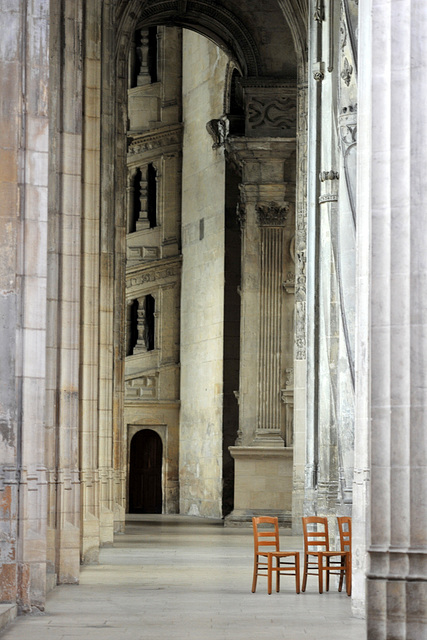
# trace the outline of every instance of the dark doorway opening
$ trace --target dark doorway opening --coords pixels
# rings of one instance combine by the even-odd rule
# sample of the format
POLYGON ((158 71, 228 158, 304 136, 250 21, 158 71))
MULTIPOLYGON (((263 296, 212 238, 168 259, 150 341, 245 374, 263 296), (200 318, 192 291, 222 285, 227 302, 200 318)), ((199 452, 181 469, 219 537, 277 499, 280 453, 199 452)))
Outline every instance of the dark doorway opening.
POLYGON ((131 440, 130 451, 129 499, 129 513, 162 513, 162 442, 160 436, 152 430, 148 429, 144 429, 136 433, 131 440))

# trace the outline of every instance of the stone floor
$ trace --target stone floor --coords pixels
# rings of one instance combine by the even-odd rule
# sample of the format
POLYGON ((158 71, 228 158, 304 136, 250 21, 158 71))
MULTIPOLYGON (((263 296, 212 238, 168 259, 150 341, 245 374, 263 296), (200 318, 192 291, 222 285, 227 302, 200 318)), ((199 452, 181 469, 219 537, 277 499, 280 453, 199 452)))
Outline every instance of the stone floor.
MULTIPOLYGON (((350 598, 334 589, 320 596, 316 591, 316 577, 310 577, 306 593, 295 595, 292 577, 282 577, 281 592, 267 596, 265 578, 259 578, 257 593, 251 594, 252 564, 252 533, 250 529, 223 528, 221 522, 178 516, 135 516, 127 523, 126 534, 117 536, 114 547, 102 549, 99 565, 82 568, 80 586, 58 586, 48 597, 45 615, 19 617, 0 634, 1 640, 171 640, 252 640, 266 638, 273 640, 363 640, 366 636, 364 622, 352 617, 350 598)), ((301 549, 301 538, 282 535, 281 540, 282 549, 301 549)))

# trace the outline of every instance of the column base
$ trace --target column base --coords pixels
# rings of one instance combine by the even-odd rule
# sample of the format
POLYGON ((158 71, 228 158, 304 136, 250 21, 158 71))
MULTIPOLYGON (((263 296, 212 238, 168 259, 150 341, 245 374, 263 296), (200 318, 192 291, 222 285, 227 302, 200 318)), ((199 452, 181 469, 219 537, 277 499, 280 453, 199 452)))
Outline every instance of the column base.
POLYGON ((293 449, 283 447, 279 448, 274 446, 263 447, 255 446, 241 447, 237 446, 229 447, 229 451, 235 462, 234 510, 225 519, 225 526, 243 526, 251 524, 252 517, 261 515, 278 516, 281 527, 290 527, 292 518, 293 449))

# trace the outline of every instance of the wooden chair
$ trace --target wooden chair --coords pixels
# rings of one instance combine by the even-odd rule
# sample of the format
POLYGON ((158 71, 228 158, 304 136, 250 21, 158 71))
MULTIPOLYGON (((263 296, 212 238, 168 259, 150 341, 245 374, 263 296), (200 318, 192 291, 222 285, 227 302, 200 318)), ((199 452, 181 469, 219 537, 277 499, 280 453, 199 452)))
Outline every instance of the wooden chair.
POLYGON ((300 593, 300 577, 299 552, 285 552, 279 550, 279 536, 278 517, 252 517, 254 540, 254 567, 252 589, 253 594, 256 590, 257 578, 258 575, 266 575, 268 579, 268 594, 272 593, 272 575, 276 572, 276 592, 280 592, 280 574, 286 574, 294 575, 296 580, 296 593, 300 593), (286 562, 281 561, 286 558, 292 558, 292 561, 286 562), (260 561, 261 557, 265 561, 260 561))
MULTIPOLYGON (((351 517, 345 516, 338 516, 337 518, 340 538, 340 545, 341 551, 346 551, 349 553, 348 564, 349 564, 347 577, 346 578, 346 587, 347 593, 351 594, 352 566, 352 540, 351 517)), ((339 589, 338 589, 341 593, 342 589, 345 570, 342 570, 340 574, 339 589)))
POLYGON ((342 550, 338 551, 331 551, 329 548, 329 543, 328 522, 326 517, 311 516, 302 518, 303 523, 304 541, 304 567, 302 591, 305 591, 308 575, 318 575, 319 593, 323 593, 323 573, 326 572, 326 591, 329 591, 329 577, 331 573, 341 575, 344 570, 346 578, 347 594, 351 596, 351 582, 349 577, 350 567, 349 561, 350 553, 342 550), (313 556, 315 560, 309 560, 313 556), (313 531, 308 529, 313 527, 313 531))

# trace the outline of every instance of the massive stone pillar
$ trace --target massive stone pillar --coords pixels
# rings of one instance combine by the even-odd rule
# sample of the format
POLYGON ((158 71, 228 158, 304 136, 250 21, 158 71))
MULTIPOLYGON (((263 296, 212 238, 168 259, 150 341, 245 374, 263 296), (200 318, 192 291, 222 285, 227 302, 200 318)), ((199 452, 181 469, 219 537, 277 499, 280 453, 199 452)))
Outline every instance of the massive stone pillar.
POLYGON ((285 177, 293 173, 290 168, 295 161, 295 138, 247 138, 229 138, 227 145, 228 155, 241 165, 242 175, 240 213, 242 229, 241 335, 240 348, 239 425, 236 446, 229 448, 235 462, 235 480, 234 511, 227 518, 227 524, 234 524, 246 521, 255 513, 278 513, 282 522, 290 523, 292 495, 292 450, 293 428, 285 418, 289 410, 289 392, 293 393, 293 349, 294 277, 287 283, 287 275, 294 272, 295 184, 285 177))
POLYGON ((83 12, 81 3, 65 0, 56 7, 55 20, 52 24, 52 63, 60 91, 52 93, 51 111, 52 117, 52 157, 49 196, 49 230, 50 234, 48 288, 49 320, 49 343, 48 358, 56 405, 51 434, 51 457, 49 461, 56 473, 56 504, 49 507, 56 510, 56 573, 58 583, 74 583, 78 581, 80 558, 79 400, 80 306, 82 148, 82 76, 81 57, 83 12))
POLYGON ((0 340, 2 347, 0 362, 0 540, 1 547, 0 598, 3 602, 16 602, 22 611, 44 608, 46 585, 47 482, 45 448, 46 304, 46 283, 48 152, 48 105, 49 59, 48 55, 49 19, 49 2, 31 3, 22 1, 16 3, 0 2, 2 41, 0 56, 1 127, 0 146, 1 249, 0 270, 0 340))
MULTIPOLYGON (((427 411, 426 376, 427 344, 427 260, 426 256, 427 230, 426 208, 427 204, 426 147, 427 117, 418 98, 427 95, 427 7, 424 0, 409 0, 402 2, 372 0, 361 4, 360 30, 362 42, 360 67, 363 80, 359 100, 364 118, 359 120, 361 129, 359 175, 360 181, 359 194, 367 193, 358 204, 360 211, 365 206, 370 212, 371 233, 370 254, 371 265, 370 316, 370 422, 357 424, 369 435, 371 470, 368 547, 367 600, 368 638, 376 639, 421 639, 427 636, 427 505, 426 501, 427 467, 426 416, 427 411)), ((365 256, 367 239, 359 233, 359 256, 365 256)), ((365 367, 366 341, 361 343, 359 362, 365 367)), ((359 281, 364 286, 365 267, 360 262, 359 281)))
POLYGON ((102 19, 100 7, 93 1, 87 4, 85 20, 85 66, 86 70, 83 97, 84 118, 83 123, 83 153, 84 187, 82 197, 82 261, 81 294, 83 302, 81 313, 81 343, 80 364, 81 368, 80 409, 81 420, 80 429, 81 505, 81 559, 83 563, 97 561, 99 546, 99 514, 98 431, 99 307, 99 245, 100 229, 99 212, 100 208, 99 195, 100 111, 101 99, 97 85, 101 67, 100 52, 99 47, 93 45, 93 33, 102 19))
MULTIPOLYGON (((339 3, 317 3, 311 7, 309 22, 310 34, 308 179, 307 270, 307 410, 305 499, 304 510, 306 514, 316 513, 333 516, 337 513, 351 513, 353 470, 354 399, 354 298, 355 258, 355 140, 356 96, 356 56, 351 45, 352 38, 345 11, 341 17, 339 3)), ((331 517, 331 525, 336 526, 335 518, 331 517)))

